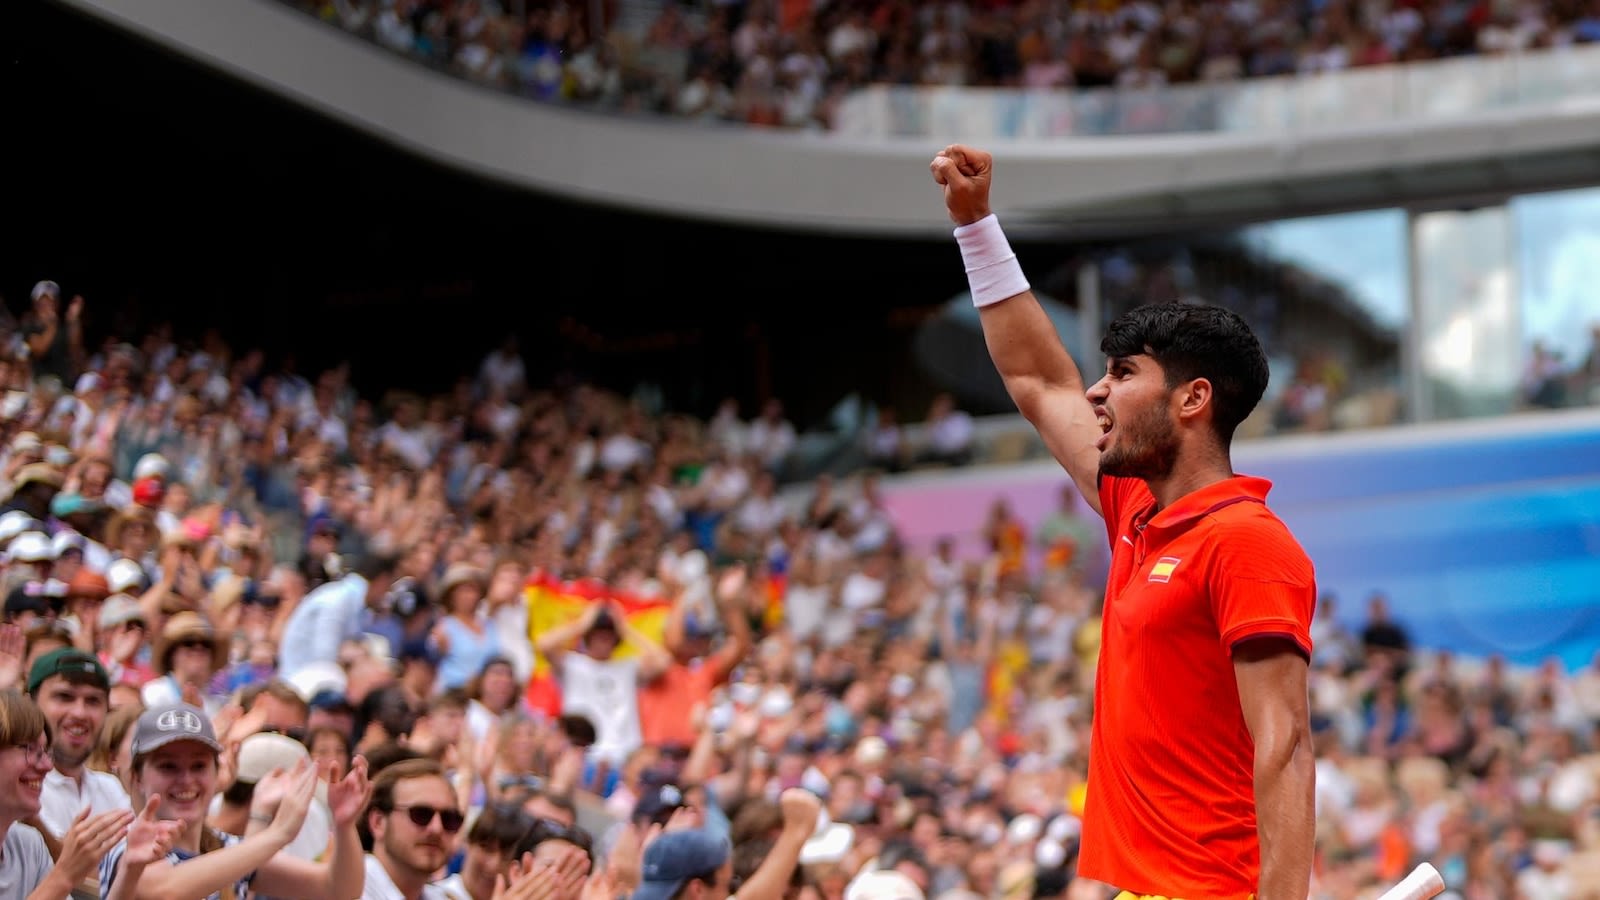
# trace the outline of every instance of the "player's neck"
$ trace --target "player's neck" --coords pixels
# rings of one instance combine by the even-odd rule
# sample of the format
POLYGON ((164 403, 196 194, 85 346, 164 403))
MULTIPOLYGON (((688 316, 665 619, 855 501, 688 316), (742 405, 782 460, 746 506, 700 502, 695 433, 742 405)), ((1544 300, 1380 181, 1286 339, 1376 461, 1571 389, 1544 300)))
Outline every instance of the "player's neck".
POLYGON ((1146 479, 1146 484, 1157 501, 1158 508, 1165 509, 1189 494, 1215 483, 1233 477, 1234 473, 1227 455, 1223 453, 1206 453, 1202 454, 1181 454, 1171 472, 1161 479, 1146 479))

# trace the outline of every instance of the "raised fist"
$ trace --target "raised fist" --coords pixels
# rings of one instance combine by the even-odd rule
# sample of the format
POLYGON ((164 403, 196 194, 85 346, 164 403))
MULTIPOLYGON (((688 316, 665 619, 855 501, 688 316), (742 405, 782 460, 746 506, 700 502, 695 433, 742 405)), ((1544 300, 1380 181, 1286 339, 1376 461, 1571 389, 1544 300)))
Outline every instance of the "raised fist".
POLYGON ((935 181, 943 186, 945 203, 952 220, 958 225, 968 225, 990 215, 989 197, 993 164, 993 158, 989 153, 961 145, 950 145, 938 153, 931 163, 930 168, 935 181))

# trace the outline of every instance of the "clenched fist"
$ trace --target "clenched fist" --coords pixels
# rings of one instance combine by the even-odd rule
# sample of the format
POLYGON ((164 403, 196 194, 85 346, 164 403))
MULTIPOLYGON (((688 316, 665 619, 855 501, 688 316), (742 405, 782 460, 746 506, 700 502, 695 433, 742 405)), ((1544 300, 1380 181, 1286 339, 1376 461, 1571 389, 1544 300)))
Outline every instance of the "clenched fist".
POLYGON ((931 163, 930 168, 935 181, 943 186, 945 203, 951 218, 958 226, 970 224, 990 215, 989 198, 993 165, 992 154, 962 145, 950 145, 938 153, 931 163))

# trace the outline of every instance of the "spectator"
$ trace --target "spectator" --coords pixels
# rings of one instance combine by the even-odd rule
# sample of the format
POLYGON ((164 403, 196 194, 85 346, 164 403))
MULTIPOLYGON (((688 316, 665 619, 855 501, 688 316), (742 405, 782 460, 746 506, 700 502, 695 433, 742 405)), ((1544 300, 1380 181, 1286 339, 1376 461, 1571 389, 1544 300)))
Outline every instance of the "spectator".
POLYGON ((95 657, 73 648, 63 648, 43 656, 32 666, 28 681, 28 693, 36 701, 52 736, 51 757, 55 767, 44 777, 40 814, 33 824, 52 846, 52 856, 60 856, 60 842, 83 810, 95 815, 132 808, 127 793, 114 775, 88 769, 85 764, 100 741, 108 709, 111 679, 95 657))
POLYGON ((956 408, 953 397, 948 394, 940 394, 933 399, 925 425, 925 445, 918 457, 918 464, 928 464, 960 466, 970 462, 976 448, 976 432, 970 415, 956 408))
POLYGON ((638 686, 652 682, 672 664, 668 652, 630 626, 620 606, 595 603, 587 606, 583 615, 565 627, 553 629, 539 636, 536 649, 558 670, 563 694, 563 709, 586 716, 596 727, 596 741, 592 750, 596 759, 618 768, 641 743, 638 686), (617 658, 613 655, 624 639, 635 649, 637 657, 617 658), (574 643, 578 644, 576 652, 569 650, 574 643))

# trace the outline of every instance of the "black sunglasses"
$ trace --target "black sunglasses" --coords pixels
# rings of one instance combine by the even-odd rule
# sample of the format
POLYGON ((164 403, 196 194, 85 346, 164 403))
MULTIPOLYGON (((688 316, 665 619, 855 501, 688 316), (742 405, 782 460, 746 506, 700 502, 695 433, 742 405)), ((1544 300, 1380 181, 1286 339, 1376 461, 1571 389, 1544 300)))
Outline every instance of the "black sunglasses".
POLYGON ((464 823, 465 815, 454 809, 438 809, 423 804, 413 806, 396 806, 393 811, 406 813, 411 822, 419 828, 426 828, 437 815, 444 831, 448 833, 457 833, 464 823))

